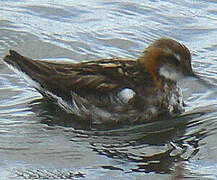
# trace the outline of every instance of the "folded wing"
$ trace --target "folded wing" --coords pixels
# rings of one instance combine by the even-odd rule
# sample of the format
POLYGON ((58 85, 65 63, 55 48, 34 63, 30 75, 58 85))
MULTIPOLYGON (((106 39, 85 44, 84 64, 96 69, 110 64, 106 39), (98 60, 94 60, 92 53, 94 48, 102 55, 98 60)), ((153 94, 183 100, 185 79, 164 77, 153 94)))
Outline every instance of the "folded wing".
POLYGON ((44 95, 44 90, 48 91, 56 95, 68 99, 71 95, 71 91, 83 96, 90 94, 104 94, 117 91, 125 87, 127 87, 133 84, 132 81, 130 84, 128 81, 133 79, 133 73, 129 74, 127 71, 135 66, 136 61, 128 60, 123 61, 111 59, 109 60, 92 61, 81 63, 64 64, 60 64, 43 61, 33 60, 29 58, 23 56, 16 52, 17 51, 10 50, 10 53, 4 57, 4 61, 10 66, 25 74, 34 81, 40 85, 40 87, 34 87, 44 95), (129 67, 123 67, 123 63, 126 66, 127 63, 129 67))

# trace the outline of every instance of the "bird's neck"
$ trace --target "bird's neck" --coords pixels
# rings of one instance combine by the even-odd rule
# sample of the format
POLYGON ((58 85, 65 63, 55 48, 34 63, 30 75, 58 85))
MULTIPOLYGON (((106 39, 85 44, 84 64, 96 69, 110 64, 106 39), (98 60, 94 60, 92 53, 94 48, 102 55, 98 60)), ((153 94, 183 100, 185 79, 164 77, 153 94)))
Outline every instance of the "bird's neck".
POLYGON ((163 88, 158 71, 160 65, 159 58, 163 51, 159 48, 152 48, 153 47, 146 49, 146 50, 142 56, 137 60, 137 64, 141 70, 141 71, 145 71, 151 74, 151 75, 157 86, 161 89, 163 88))

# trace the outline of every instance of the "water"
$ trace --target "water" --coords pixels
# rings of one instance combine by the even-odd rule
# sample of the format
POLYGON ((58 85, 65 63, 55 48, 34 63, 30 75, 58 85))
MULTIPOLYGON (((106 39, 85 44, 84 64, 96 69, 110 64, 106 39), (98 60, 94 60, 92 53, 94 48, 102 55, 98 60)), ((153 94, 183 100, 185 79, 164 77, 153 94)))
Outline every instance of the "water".
POLYGON ((73 121, 70 116, 63 112, 56 106, 43 99, 40 94, 30 87, 21 79, 0 62, 0 179, 41 179, 45 178, 62 179, 72 178, 80 179, 169 179, 178 175, 190 178, 207 179, 217 179, 217 148, 216 144, 217 130, 217 81, 216 77, 217 73, 217 2, 210 0, 204 1, 200 0, 196 1, 185 0, 181 1, 143 1, 139 0, 131 1, 110 1, 100 0, 76 2, 68 1, 43 0, 43 1, 6 0, 0 2, 0 60, 11 48, 27 56, 38 59, 79 61, 113 57, 124 57, 137 58, 147 46, 156 38, 164 36, 176 39, 184 43, 191 51, 193 59, 193 70, 211 85, 206 86, 193 79, 189 79, 181 82, 186 104, 186 113, 176 118, 162 120, 152 123, 132 126, 112 127, 97 127, 73 121))

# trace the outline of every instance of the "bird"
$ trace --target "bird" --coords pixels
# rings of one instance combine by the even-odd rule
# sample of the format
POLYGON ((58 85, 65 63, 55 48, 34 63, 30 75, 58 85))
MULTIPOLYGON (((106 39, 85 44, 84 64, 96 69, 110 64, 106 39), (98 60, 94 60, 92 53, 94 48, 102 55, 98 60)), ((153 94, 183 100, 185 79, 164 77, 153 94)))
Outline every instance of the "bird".
POLYGON ((194 76, 191 63, 191 54, 188 48, 183 44, 171 38, 159 38, 152 42, 145 50, 140 57, 136 59, 124 58, 114 58, 84 61, 80 62, 64 63, 51 62, 40 60, 34 60, 24 56, 13 50, 9 50, 9 54, 2 59, 6 65, 17 73, 45 97, 59 106, 67 113, 71 114, 84 121, 89 121, 96 124, 105 123, 128 123, 132 124, 140 122, 148 122, 159 118, 165 115, 173 116, 184 112, 184 102, 181 89, 177 84, 177 82, 187 76, 194 76))

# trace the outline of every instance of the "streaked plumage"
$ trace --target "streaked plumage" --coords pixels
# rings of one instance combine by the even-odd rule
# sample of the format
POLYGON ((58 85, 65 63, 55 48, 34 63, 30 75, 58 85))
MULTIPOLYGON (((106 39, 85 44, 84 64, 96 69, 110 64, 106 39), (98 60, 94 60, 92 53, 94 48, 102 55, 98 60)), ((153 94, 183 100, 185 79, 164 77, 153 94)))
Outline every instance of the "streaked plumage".
POLYGON ((183 111, 183 103, 181 91, 176 84, 177 80, 183 76, 188 75, 193 75, 191 64, 191 56, 189 50, 183 45, 172 39, 161 38, 157 40, 147 48, 142 56, 136 60, 115 58, 68 64, 60 64, 42 61, 33 60, 23 56, 10 49, 10 54, 4 57, 4 61, 8 66, 21 72, 31 80, 30 85, 34 86, 41 94, 53 100, 60 106, 69 113, 74 114, 84 119, 92 120, 94 122, 129 122, 146 121, 165 113, 170 114, 179 113, 183 111))

